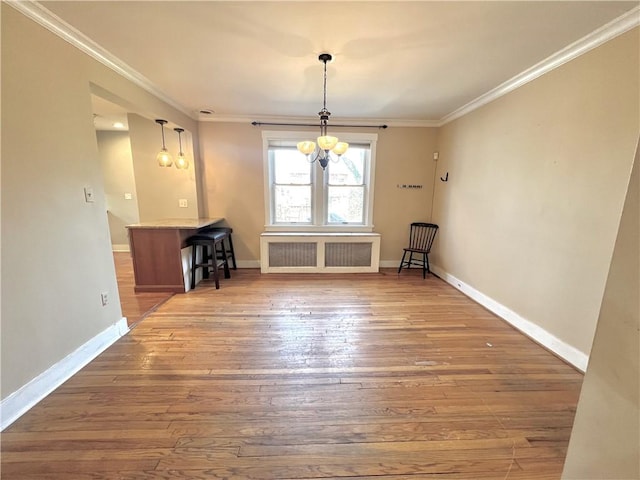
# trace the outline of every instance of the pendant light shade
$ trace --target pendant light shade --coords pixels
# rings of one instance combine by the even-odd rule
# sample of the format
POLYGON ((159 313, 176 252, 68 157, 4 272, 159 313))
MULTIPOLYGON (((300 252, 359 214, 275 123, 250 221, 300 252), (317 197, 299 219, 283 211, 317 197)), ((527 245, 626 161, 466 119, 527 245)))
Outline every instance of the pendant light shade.
POLYGON ((156 158, 159 166, 164 167, 169 167, 173 164, 173 160, 165 145, 164 130, 164 125, 168 123, 167 120, 160 119, 156 119, 155 122, 161 125, 162 147, 158 154, 156 158))
POLYGON ((173 128, 178 133, 179 141, 179 152, 175 162, 176 169, 188 169, 189 165, 189 161, 185 156, 182 150, 181 138, 181 134, 185 130, 181 128, 173 128))
POLYGON ((349 145, 345 142, 340 142, 338 138, 327 134, 328 121, 331 114, 326 107, 326 102, 327 90, 326 85, 327 81, 327 62, 332 61, 332 56, 327 53, 323 53, 317 58, 324 64, 323 101, 323 109, 319 112, 320 122, 320 135, 317 139, 318 152, 316 153, 316 143, 312 141, 303 141, 298 143, 297 147, 300 152, 307 156, 307 159, 312 163, 317 160, 323 169, 325 169, 330 158, 336 162, 348 149, 349 145), (337 158, 331 155, 332 152, 337 158))
POLYGON ((335 147, 338 142, 338 138, 333 136, 324 135, 317 138, 317 142, 319 147, 323 150, 331 150, 335 147))
POLYGON ((337 142, 335 146, 333 147, 332 152, 339 156, 340 156, 345 153, 348 149, 349 148, 349 144, 345 142, 337 142))
POLYGON ((316 146, 315 142, 311 141, 302 141, 297 144, 297 147, 300 152, 306 155, 310 155, 315 151, 316 147, 316 146))

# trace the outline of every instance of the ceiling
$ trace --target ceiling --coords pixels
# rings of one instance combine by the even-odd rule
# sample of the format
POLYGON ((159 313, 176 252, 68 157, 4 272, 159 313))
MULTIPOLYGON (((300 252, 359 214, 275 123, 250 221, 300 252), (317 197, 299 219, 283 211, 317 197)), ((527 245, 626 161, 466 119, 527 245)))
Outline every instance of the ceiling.
POLYGON ((332 113, 331 120, 356 119, 371 121, 437 122, 506 81, 637 6, 639 2, 595 1, 414 1, 410 2, 292 1, 280 2, 214 1, 46 1, 41 5, 129 66, 195 119, 201 109, 213 110, 212 119, 303 117, 316 119, 322 104, 322 63, 317 60, 321 52, 333 53, 334 61, 328 65, 327 107, 332 113))
POLYGON ((111 102, 97 95, 93 94, 92 93, 91 98, 94 115, 94 125, 96 130, 105 131, 128 131, 128 122, 127 111, 125 108, 111 102))

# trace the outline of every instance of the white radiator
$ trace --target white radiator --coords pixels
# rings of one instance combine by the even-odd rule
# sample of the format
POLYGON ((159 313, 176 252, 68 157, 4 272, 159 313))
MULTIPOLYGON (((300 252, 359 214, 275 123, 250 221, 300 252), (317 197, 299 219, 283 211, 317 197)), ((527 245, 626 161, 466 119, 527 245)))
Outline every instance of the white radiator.
POLYGON ((347 273, 378 272, 379 268, 380 234, 374 233, 296 233, 269 232, 261 234, 261 273, 347 273))

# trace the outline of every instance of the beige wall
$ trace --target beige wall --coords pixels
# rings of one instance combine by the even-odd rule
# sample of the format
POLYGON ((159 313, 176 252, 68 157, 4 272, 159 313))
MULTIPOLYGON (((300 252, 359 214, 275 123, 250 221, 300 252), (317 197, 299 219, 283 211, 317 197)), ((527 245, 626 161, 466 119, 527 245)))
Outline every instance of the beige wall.
POLYGON ((128 246, 128 233, 125 225, 139 222, 137 199, 129 133, 125 131, 96 131, 98 148, 103 179, 111 243, 115 250, 128 246), (126 193, 131 194, 131 199, 124 198, 126 193))
MULTIPOLYGON (((224 217, 234 229, 234 242, 238 259, 256 266, 259 259, 259 236, 264 230, 265 220, 262 136, 261 129, 248 124, 234 123, 200 123, 200 136, 204 166, 206 196, 210 216, 224 217)), ((424 221, 430 219, 434 169, 433 152, 435 148, 435 128, 395 128, 391 127, 385 130, 368 130, 364 133, 378 133, 374 197, 375 201, 373 216, 374 230, 382 234, 381 249, 381 260, 397 265, 408 237, 408 224, 413 221, 424 221), (422 184, 424 188, 414 190, 398 189, 397 184, 422 184)))
MULTIPOLYGON (((374 218, 375 230, 383 234, 382 261, 398 262, 410 220, 430 220, 433 179, 450 171, 449 183, 436 182, 434 218, 442 227, 434 253, 435 263, 578 349, 589 352, 603 293, 638 133, 638 34, 635 30, 439 130, 418 128, 392 128, 379 132, 374 218), (425 188, 415 191, 397 189, 397 183, 421 183, 425 188), (433 150, 441 151, 436 173, 432 155, 433 150)), ((264 226, 262 147, 260 128, 238 124, 197 123, 90 58, 2 3, 2 71, 12 73, 2 77, 2 252, 1 292, 2 302, 1 386, 3 399, 121 318, 106 217, 106 203, 91 112, 90 92, 98 86, 152 118, 165 118, 194 133, 195 159, 203 152, 202 174, 194 177, 207 187, 200 211, 211 216, 225 216, 234 228, 239 260, 258 261, 258 237, 264 226), (83 187, 93 186, 96 200, 92 205, 84 202, 83 187), (100 292, 109 290, 112 302, 106 307, 100 306, 100 292)), ((147 143, 157 150, 160 128, 149 120, 147 143)))
POLYGON ((3 2, 1 8, 2 116, 2 194, 1 349, 1 387, 3 399, 121 319, 107 220, 105 196, 93 121, 90 95, 92 86, 97 85, 158 118, 165 118, 193 132, 197 131, 196 122, 134 85, 36 24, 3 2), (83 188, 88 186, 94 187, 95 203, 85 203, 83 188), (105 307, 101 307, 100 294, 109 291, 111 302, 105 307))
POLYGON ((436 149, 436 128, 398 128, 391 127, 380 132, 377 148, 374 218, 375 231, 381 233, 381 262, 397 267, 403 252, 402 248, 407 246, 410 223, 416 221, 430 221, 436 163, 433 159, 433 153, 436 149), (397 184, 416 184, 423 185, 423 189, 398 189, 397 184))
MULTIPOLYGON (((128 120, 138 201, 140 221, 148 221, 166 218, 199 218, 194 164, 189 132, 183 132, 183 151, 190 162, 190 169, 178 170, 173 166, 166 168, 160 168, 157 163, 156 156, 162 145, 162 140, 160 126, 154 121, 135 114, 128 114, 128 120), (187 199, 187 208, 179 207, 179 199, 187 199)), ((165 146, 175 159, 179 150, 177 133, 173 131, 172 126, 165 126, 165 146)))
POLYGON ((590 359, 582 389, 562 478, 574 480, 599 479, 640 479, 640 300, 640 156, 637 152, 629 186, 605 291, 590 359))
POLYGON ((580 351, 588 354, 590 350, 639 131, 638 64, 639 29, 635 29, 497 100, 441 128, 438 133, 438 177, 449 171, 449 183, 436 182, 434 216, 441 229, 432 261, 444 270, 580 351))

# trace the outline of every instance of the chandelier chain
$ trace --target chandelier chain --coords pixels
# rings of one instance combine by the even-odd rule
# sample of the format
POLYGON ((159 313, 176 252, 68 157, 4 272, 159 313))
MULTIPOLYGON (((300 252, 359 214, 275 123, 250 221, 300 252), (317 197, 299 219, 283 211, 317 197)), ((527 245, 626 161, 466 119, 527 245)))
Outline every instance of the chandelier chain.
POLYGON ((323 111, 327 111, 326 105, 327 93, 327 60, 324 60, 324 77, 323 90, 324 94, 323 99, 323 111))

